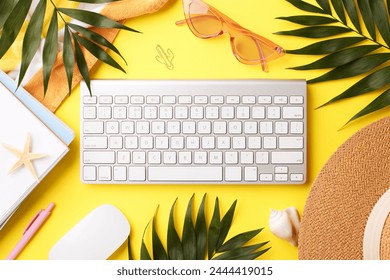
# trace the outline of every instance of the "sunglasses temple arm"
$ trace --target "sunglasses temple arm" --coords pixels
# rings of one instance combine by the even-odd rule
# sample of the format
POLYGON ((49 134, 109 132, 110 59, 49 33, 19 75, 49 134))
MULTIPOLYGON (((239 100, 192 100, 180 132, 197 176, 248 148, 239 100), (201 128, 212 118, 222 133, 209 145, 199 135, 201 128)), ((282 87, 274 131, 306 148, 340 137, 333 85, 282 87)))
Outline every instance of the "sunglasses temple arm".
POLYGON ((183 20, 179 20, 174 23, 178 26, 181 26, 185 24, 186 24, 186 20, 184 18, 183 20))
POLYGON ((261 47, 258 43, 257 41, 256 43, 259 53, 260 59, 260 63, 263 71, 266 72, 268 72, 268 68, 267 63, 265 59, 263 51, 261 47))

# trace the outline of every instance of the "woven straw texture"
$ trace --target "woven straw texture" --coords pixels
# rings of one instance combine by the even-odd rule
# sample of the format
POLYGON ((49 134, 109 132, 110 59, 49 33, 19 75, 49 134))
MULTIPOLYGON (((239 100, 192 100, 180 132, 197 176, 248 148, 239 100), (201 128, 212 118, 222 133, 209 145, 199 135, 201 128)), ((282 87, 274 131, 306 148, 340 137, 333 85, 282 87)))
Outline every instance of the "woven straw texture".
MULTIPOLYGON (((358 132, 345 142, 331 157, 320 172, 313 185, 308 196, 303 213, 299 237, 298 253, 299 259, 362 259, 362 244, 364 231, 367 219, 373 207, 386 190, 390 187, 390 116, 368 126, 358 132)), ((390 258, 390 219, 387 219, 381 242, 381 257, 390 258)))

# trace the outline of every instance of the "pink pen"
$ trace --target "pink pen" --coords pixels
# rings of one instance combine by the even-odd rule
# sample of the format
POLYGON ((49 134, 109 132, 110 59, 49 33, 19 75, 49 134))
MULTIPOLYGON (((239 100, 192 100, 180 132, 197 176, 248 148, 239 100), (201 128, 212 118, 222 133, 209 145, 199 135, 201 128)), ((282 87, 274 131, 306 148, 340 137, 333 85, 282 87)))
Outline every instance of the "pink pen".
POLYGON ((23 237, 21 239, 6 259, 7 260, 11 260, 15 259, 18 255, 24 248, 40 228, 49 216, 51 212, 54 207, 54 203, 50 203, 48 207, 39 211, 30 222, 23 233, 23 237))

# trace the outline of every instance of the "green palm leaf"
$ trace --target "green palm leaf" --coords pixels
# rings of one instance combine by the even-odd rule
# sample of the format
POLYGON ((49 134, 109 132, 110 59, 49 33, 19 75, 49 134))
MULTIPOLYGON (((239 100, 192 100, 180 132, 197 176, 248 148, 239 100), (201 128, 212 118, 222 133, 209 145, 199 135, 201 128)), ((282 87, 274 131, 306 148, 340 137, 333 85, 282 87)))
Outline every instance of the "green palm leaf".
POLYGON ((332 12, 329 2, 329 0, 316 0, 316 1, 320 7, 324 10, 325 13, 331 14, 332 12))
POLYGON ((361 32, 361 28, 359 20, 359 17, 356 9, 355 2, 350 0, 344 0, 342 1, 349 17, 351 21, 358 31, 361 32))
POLYGON ((44 89, 44 93, 46 93, 48 86, 48 84, 53 66, 56 58, 57 53, 58 37, 58 20, 57 15, 58 14, 54 13, 50 22, 46 38, 44 45, 43 54, 43 71, 44 89))
POLYGON ((216 252, 221 247, 225 240, 227 236, 231 226, 233 219, 236 206, 237 202, 237 200, 235 200, 233 204, 231 206, 228 211, 223 218, 222 217, 220 231, 216 247, 216 252))
POLYGON ((190 200, 188 204, 187 210, 185 216, 183 229, 182 238, 183 249, 184 259, 188 260, 192 260, 196 259, 196 252, 197 248, 196 241, 196 235, 194 226, 192 220, 192 207, 194 195, 193 195, 190 200))
POLYGON ((219 202, 218 198, 217 196, 215 203, 213 215, 211 220, 210 225, 208 232, 208 257, 211 258, 216 250, 221 227, 220 217, 219 202))
POLYGON ((333 98, 321 106, 321 107, 340 100, 357 96, 379 89, 389 84, 390 84, 390 65, 377 71, 367 76, 355 84, 339 95, 333 98))
POLYGON ((125 72, 125 70, 109 55, 100 47, 96 44, 76 34, 73 35, 77 38, 77 41, 83 46, 92 54, 101 61, 123 72, 125 72))
POLYGON ((390 105, 390 89, 388 89, 380 95, 369 104, 363 109, 351 118, 347 123, 347 124, 352 121, 359 118, 360 117, 371 113, 386 107, 390 105))
POLYGON ((205 216, 205 206, 206 194, 205 194, 202 199, 201 206, 200 204, 195 224, 196 241, 197 247, 197 254, 196 259, 201 260, 205 259, 207 244, 207 228, 205 216))
POLYGON ((8 50, 15 40, 22 27, 22 26, 27 15, 32 2, 32 0, 19 0, 16 4, 5 21, 4 23, 2 32, 0 40, 0 60, 8 50))
POLYGON ((0 4, 0 30, 1 30, 6 20, 11 12, 18 1, 19 0, 9 0, 7 1, 1 1, 0 4))
POLYGON ((22 51, 22 61, 21 65, 18 83, 18 87, 20 85, 31 62, 34 56, 37 51, 41 41, 41 32, 43 25, 44 18, 46 9, 46 0, 40 0, 34 12, 31 17, 30 22, 27 28, 23 42, 22 51))
POLYGON ((313 5, 300 0, 285 0, 291 3, 293 5, 302 10, 307 12, 320 13, 325 13, 323 10, 313 5))
MULTIPOLYGON (((124 58, 111 42, 100 35, 86 28, 76 24, 66 22, 62 15, 63 14, 95 27, 121 29, 134 32, 140 32, 117 22, 109 18, 98 13, 84 10, 62 8, 58 8, 53 1, 45 0, 40 0, 34 11, 27 28, 23 42, 21 66, 18 83, 20 85, 32 60, 36 53, 40 44, 47 3, 49 3, 53 6, 54 10, 51 16, 43 51, 42 57, 43 65, 43 82, 44 94, 46 94, 51 74, 57 53, 58 35, 58 20, 65 22, 63 49, 63 61, 68 83, 69 94, 72 88, 73 70, 75 62, 76 62, 82 76, 85 80, 90 91, 88 69, 81 46, 85 47, 87 50, 101 61, 108 64, 117 69, 124 71, 122 67, 109 55, 105 51, 106 48, 113 51, 117 54, 126 62, 124 58)), ((33 0, 8 0, 0 2, 0 59, 4 56, 15 40, 27 18, 29 10, 33 0)), ((79 0, 81 1, 70 0, 70 1, 94 4, 113 2, 118 0, 79 0)))
MULTIPOLYGON (((147 249, 145 242, 145 234, 147 229, 148 229, 150 222, 151 221, 149 221, 143 232, 141 245, 140 258, 142 260, 151 260, 151 257, 147 249)), ((128 247, 128 250, 130 250, 130 247, 128 247)), ((131 255, 130 251, 129 254, 130 255, 131 255)))
MULTIPOLYGON (((390 71, 387 63, 390 59, 390 47, 389 0, 359 0, 355 1, 345 0, 316 0, 322 12, 318 12, 315 8, 307 12, 320 13, 323 18, 330 18, 336 21, 330 23, 323 19, 319 19, 317 15, 309 15, 304 18, 288 17, 279 17, 279 19, 287 20, 293 23, 311 26, 296 30, 276 32, 277 34, 311 38, 316 39, 336 35, 340 35, 336 38, 328 39, 320 39, 309 45, 299 49, 285 51, 290 54, 320 55, 327 54, 326 56, 310 64, 289 68, 297 70, 309 70, 331 68, 328 72, 308 81, 308 84, 347 78, 363 75, 362 79, 352 86, 320 107, 330 104, 339 100, 353 97, 380 89, 385 87, 385 92, 352 117, 348 123, 370 113, 388 106, 387 91, 390 86, 390 71), (376 31, 377 29, 383 40, 387 45, 382 44, 380 40, 377 40, 376 31), (350 37, 343 34, 354 31, 358 36, 350 37), (320 34, 315 35, 313 30, 318 30, 320 34), (332 15, 332 9, 336 12, 337 16, 332 15), (364 35, 366 29, 370 36, 364 35), (346 14, 350 18, 350 23, 346 18, 346 14), (355 43, 361 44, 354 47, 355 43)), ((299 7, 296 3, 291 3, 300 9, 308 3, 300 1, 299 7)))
POLYGON ((168 258, 168 256, 163 245, 159 236, 156 229, 156 219, 157 209, 156 212, 153 218, 152 229, 152 239, 153 255, 153 259, 156 260, 167 260, 168 258))
POLYGON ((346 19, 343 7, 342 1, 338 0, 331 0, 331 2, 336 13, 341 21, 341 22, 346 23, 346 19))
POLYGON ((313 25, 317 25, 333 23, 337 22, 338 21, 329 17, 317 16, 308 16, 304 15, 306 16, 298 16, 282 17, 278 17, 275 19, 279 19, 284 20, 303 25, 309 25, 309 26, 313 25))
POLYGON ((302 66, 290 68, 290 69, 301 70, 307 70, 320 69, 331 68, 341 66, 353 61, 379 48, 379 46, 375 45, 368 45, 366 46, 359 46, 335 52, 324 57, 310 64, 302 66))
POLYGON ((351 32, 352 30, 348 28, 336 26, 310 26, 312 27, 307 27, 295 30, 290 31, 286 31, 276 32, 275 34, 279 35, 283 35, 296 36, 310 38, 322 38, 337 35, 344 33, 351 32))
POLYGON ((137 32, 139 33, 140 32, 136 30, 128 27, 117 22, 107 17, 97 13, 85 10, 81 10, 68 8, 58 8, 58 11, 82 22, 89 24, 93 26, 105 28, 110 28, 121 29, 133 32, 137 32))
POLYGON ((382 37, 388 46, 390 46, 390 37, 389 18, 389 14, 388 9, 386 12, 386 9, 385 4, 383 0, 370 0, 370 5, 373 16, 376 23, 376 25, 382 37))
POLYGON ((99 45, 103 46, 113 51, 121 57, 123 61, 127 64, 126 60, 124 58, 116 47, 110 42, 102 36, 99 34, 91 30, 81 26, 75 24, 69 23, 68 22, 68 27, 69 27, 82 35, 88 39, 94 42, 99 45))
POLYGON ((176 204, 176 199, 171 208, 169 219, 168 228, 167 246, 168 256, 159 237, 155 229, 156 225, 156 214, 153 218, 152 238, 153 244, 153 257, 150 256, 145 244, 145 232, 149 225, 145 228, 141 244, 141 259, 147 260, 154 259, 165 259, 167 258, 176 260, 181 259, 199 259, 203 260, 205 257, 207 244, 212 245, 209 249, 208 259, 233 259, 238 260, 255 259, 265 253, 269 248, 262 250, 257 250, 269 243, 263 242, 248 246, 245 245, 263 230, 261 229, 253 230, 238 234, 225 242, 226 237, 232 225, 235 209, 238 201, 235 201, 220 221, 219 198, 215 200, 213 216, 208 227, 205 218, 205 205, 206 195, 204 195, 196 217, 195 227, 192 219, 193 213, 193 206, 194 194, 188 203, 184 221, 181 241, 176 231, 174 219, 174 208, 176 204))
POLYGON ((258 229, 246 232, 237 235, 233 237, 226 242, 218 249, 217 253, 233 250, 239 248, 243 245, 250 241, 250 240, 262 231, 262 229, 258 229))
POLYGON ((339 38, 326 40, 309 45, 300 49, 294 50, 287 50, 286 52, 290 54, 300 54, 305 55, 309 54, 311 55, 326 54, 335 52, 340 50, 346 47, 353 45, 362 41, 366 39, 359 37, 346 37, 344 38, 339 38))
POLYGON ((71 38, 70 32, 67 27, 65 27, 64 32, 63 53, 63 59, 65 70, 67 76, 69 93, 69 95, 72 87, 72 80, 74 69, 75 60, 74 57, 74 53, 71 38))
POLYGON ((374 20, 369 2, 366 0, 357 0, 358 5, 360 9, 360 12, 364 21, 366 27, 370 35, 373 40, 376 40, 376 32, 374 20))
POLYGON ((390 53, 380 53, 376 54, 373 54, 362 57, 356 60, 346 64, 338 67, 321 76, 311 80, 307 81, 309 85, 310 84, 320 82, 347 78, 359 75, 370 71, 382 64, 390 60, 390 53))
POLYGON ((76 34, 72 33, 72 39, 73 37, 75 51, 76 61, 78 68, 84 80, 89 91, 91 96, 92 96, 92 92, 91 90, 89 73, 87 64, 79 42, 78 40, 78 36, 76 34))
POLYGON ((171 208, 168 227, 167 238, 168 255, 170 260, 178 260, 183 259, 183 251, 181 241, 179 236, 176 230, 174 220, 174 209, 177 200, 175 200, 175 201, 171 208))

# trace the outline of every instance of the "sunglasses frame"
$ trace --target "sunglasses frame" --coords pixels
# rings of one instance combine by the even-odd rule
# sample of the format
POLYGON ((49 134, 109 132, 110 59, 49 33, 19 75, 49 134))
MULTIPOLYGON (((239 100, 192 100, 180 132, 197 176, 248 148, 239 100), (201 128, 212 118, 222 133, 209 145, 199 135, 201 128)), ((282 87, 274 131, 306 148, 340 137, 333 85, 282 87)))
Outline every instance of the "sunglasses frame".
POLYGON ((267 62, 278 58, 284 55, 285 53, 284 49, 280 46, 265 38, 243 27, 229 17, 210 5, 200 0, 182 0, 185 19, 176 22, 177 25, 183 25, 186 23, 194 35, 202 39, 207 39, 219 36, 223 34, 228 33, 230 37, 231 48, 236 59, 242 63, 252 65, 257 64, 261 64, 262 69, 264 72, 268 72, 267 62), (192 22, 195 19, 189 13, 192 2, 203 6, 208 9, 208 13, 210 13, 218 19, 221 24, 221 28, 220 32, 216 34, 206 35, 198 32, 192 22), (240 56, 235 44, 235 39, 237 35, 243 35, 252 38, 256 44, 259 54, 259 59, 255 60, 249 60, 245 59, 240 56), (261 45, 265 46, 272 51, 272 55, 265 57, 261 45))

